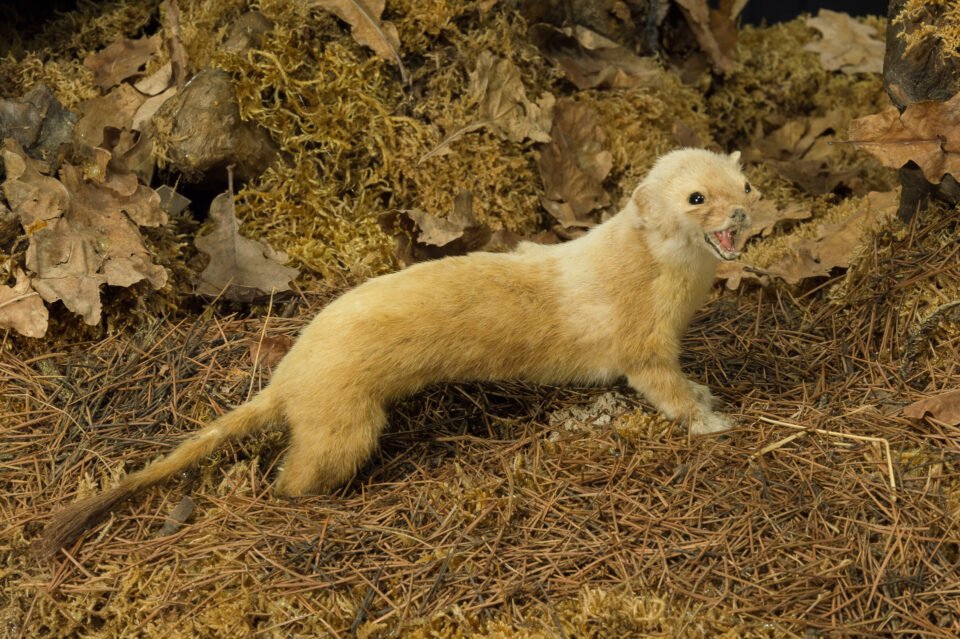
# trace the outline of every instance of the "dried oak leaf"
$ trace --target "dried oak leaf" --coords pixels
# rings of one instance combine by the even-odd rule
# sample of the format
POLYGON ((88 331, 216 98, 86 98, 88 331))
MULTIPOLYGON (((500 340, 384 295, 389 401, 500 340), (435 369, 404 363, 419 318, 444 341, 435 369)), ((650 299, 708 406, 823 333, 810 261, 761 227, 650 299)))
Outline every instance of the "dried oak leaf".
POLYGON ((773 167, 781 176, 808 192, 815 194, 822 194, 833 191, 839 184, 844 183, 856 192, 861 183, 856 170, 836 171, 835 133, 845 124, 845 118, 841 110, 832 110, 821 116, 795 119, 766 134, 759 124, 753 136, 752 145, 745 154, 745 161, 762 162, 773 167))
POLYGON ((103 96, 84 101, 78 106, 81 116, 74 129, 74 147, 80 154, 88 157, 92 155, 92 149, 101 145, 104 138, 104 129, 109 127, 121 130, 130 129, 134 116, 147 99, 129 84, 123 84, 103 96))
POLYGON ((714 68, 723 71, 731 71, 735 64, 735 46, 738 39, 735 20, 745 5, 747 0, 720 0, 718 9, 711 9, 707 0, 675 0, 681 9, 701 48, 706 54, 714 68))
POLYGON ((94 73, 94 83, 103 90, 107 90, 125 79, 137 74, 141 68, 158 51, 161 41, 159 33, 152 36, 144 36, 138 39, 130 39, 122 36, 96 54, 87 55, 82 64, 94 73))
POLYGON ((582 26, 560 29, 547 24, 534 24, 529 31, 529 37, 545 57, 564 71, 565 76, 579 89, 610 87, 617 88, 639 86, 648 87, 658 85, 663 72, 653 59, 638 56, 626 48, 582 26))
POLYGON ((811 211, 802 205, 797 203, 790 204, 781 209, 772 202, 768 201, 761 201, 751 213, 751 224, 744 233, 740 234, 740 240, 745 241, 758 235, 765 237, 770 235, 778 223, 785 221, 793 221, 809 219, 812 215, 811 211))
POLYGON ((401 61, 399 36, 396 27, 390 22, 380 20, 386 0, 305 0, 307 6, 314 7, 330 12, 351 25, 351 32, 354 39, 360 44, 370 48, 381 57, 396 62, 400 71, 402 82, 407 83, 407 72, 401 61))
POLYGON ((284 266, 285 255, 273 249, 264 242, 246 238, 239 234, 239 223, 235 214, 233 189, 215 197, 210 206, 209 214, 216 224, 214 231, 205 236, 196 238, 194 243, 199 250, 210 257, 210 262, 201 274, 195 294, 219 296, 235 301, 252 301, 272 293, 289 290, 290 281, 299 275, 299 270, 284 266))
POLYGON ((535 104, 528 99, 522 83, 519 69, 509 60, 498 58, 488 51, 483 51, 478 57, 475 69, 469 75, 469 93, 478 100, 480 115, 484 123, 499 134, 515 142, 520 142, 526 138, 539 142, 548 142, 550 138, 550 123, 555 97, 546 91, 535 104))
POLYGON ((876 227, 893 216, 898 206, 898 195, 896 191, 884 192, 872 192, 865 196, 857 210, 849 216, 838 222, 820 226, 815 239, 801 238, 795 241, 790 252, 764 270, 768 275, 778 277, 793 285, 808 277, 828 276, 832 268, 848 266, 857 249, 865 229, 876 227))
POLYGON ((912 160, 921 168, 927 181, 935 184, 940 182, 945 174, 960 176, 960 92, 946 102, 924 101, 910 104, 901 115, 894 106, 880 113, 853 120, 850 127, 850 143, 872 154, 888 167, 899 168, 912 160))
POLYGON ((819 53, 821 65, 828 71, 839 70, 845 73, 869 72, 882 73, 885 44, 883 40, 872 38, 877 33, 874 28, 859 22, 848 14, 821 9, 817 16, 807 18, 807 25, 821 32, 824 36, 819 40, 807 44, 803 50, 819 53))
POLYGON ((29 277, 18 268, 16 274, 16 284, 12 287, 0 286, 0 327, 12 328, 24 336, 37 338, 43 337, 46 332, 48 324, 48 312, 39 295, 31 286, 29 277))
POLYGON ((4 202, 0 199, 0 247, 7 245, 20 235, 20 231, 21 227, 18 216, 14 212, 10 210, 4 202))
POLYGON ((39 163, 29 158, 15 140, 8 138, 0 152, 5 168, 6 178, 2 186, 6 198, 12 211, 28 234, 44 226, 60 217, 68 205, 69 197, 67 190, 59 180, 41 174, 38 169, 39 163))
POLYGON ((909 405, 903 409, 903 416, 920 421, 926 414, 930 414, 936 421, 952 426, 960 425, 960 388, 920 400, 909 405))
POLYGON ((87 324, 97 324, 101 313, 99 289, 101 284, 127 287, 146 278, 156 290, 166 284, 167 274, 163 267, 153 263, 152 256, 144 245, 137 225, 156 226, 166 223, 166 215, 159 209, 159 196, 152 190, 125 175, 105 175, 102 182, 85 181, 73 165, 64 164, 60 172, 61 180, 69 196, 66 207, 62 214, 30 234, 30 244, 26 253, 26 267, 34 273, 33 285, 47 303, 62 300, 68 309, 81 315, 87 324))
POLYGON ((44 162, 49 170, 55 170, 71 140, 74 126, 77 121, 77 116, 63 107, 45 84, 37 84, 18 100, 9 100, 0 98, 0 140, 12 137, 24 148, 29 156, 44 162))
POLYGON ((540 149, 539 169, 544 187, 544 194, 541 199, 544 206, 564 227, 593 225, 594 221, 588 216, 593 210, 610 204, 610 197, 601 184, 612 168, 612 154, 604 149, 605 135, 599 126, 595 112, 586 104, 563 98, 557 104, 554 112, 555 118, 551 132, 552 142, 542 145, 540 149))

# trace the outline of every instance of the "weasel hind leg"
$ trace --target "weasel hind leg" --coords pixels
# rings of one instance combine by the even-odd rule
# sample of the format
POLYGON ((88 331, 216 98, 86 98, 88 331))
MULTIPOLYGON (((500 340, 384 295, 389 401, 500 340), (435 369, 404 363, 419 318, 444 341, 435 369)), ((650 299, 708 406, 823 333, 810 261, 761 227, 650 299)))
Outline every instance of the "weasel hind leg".
POLYGON ((328 492, 349 481, 375 450, 379 436, 386 423, 386 412, 382 406, 368 398, 349 400, 341 396, 334 399, 335 408, 325 402, 310 402, 287 414, 290 431, 290 447, 282 466, 276 488, 279 494, 292 497, 328 492))

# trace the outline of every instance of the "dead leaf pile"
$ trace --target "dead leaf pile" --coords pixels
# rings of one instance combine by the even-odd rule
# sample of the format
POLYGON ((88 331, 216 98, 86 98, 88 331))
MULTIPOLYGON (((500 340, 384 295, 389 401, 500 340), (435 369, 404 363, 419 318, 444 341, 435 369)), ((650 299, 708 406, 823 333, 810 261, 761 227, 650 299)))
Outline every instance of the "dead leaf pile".
MULTIPOLYGON (((29 238, 24 264, 32 274, 30 285, 48 304, 60 300, 68 309, 82 316, 87 325, 99 323, 101 313, 100 286, 104 284, 127 287, 146 278, 155 289, 166 283, 166 271, 154 262, 139 233, 137 226, 156 226, 166 223, 166 216, 159 206, 159 196, 151 189, 142 185, 133 173, 118 173, 105 161, 96 181, 84 179, 76 168, 67 162, 62 165, 59 179, 43 175, 13 140, 7 140, 1 153, 6 173, 3 191, 29 238)), ((35 320, 26 334, 36 336, 45 330, 38 313, 32 313, 35 320)), ((22 289, 24 284, 18 280, 17 288, 22 289)))
POLYGON ((605 147, 606 136, 598 125, 596 113, 586 104, 569 99, 563 99, 558 102, 555 109, 555 118, 551 132, 552 142, 541 146, 539 168, 544 187, 543 205, 563 227, 590 227, 597 222, 590 214, 598 208, 605 207, 612 202, 602 183, 612 168, 612 155, 605 147))
POLYGON ((823 36, 820 40, 807 44, 803 49, 819 53, 821 65, 828 71, 839 70, 845 73, 881 73, 883 69, 883 62, 885 46, 883 39, 873 38, 877 34, 875 29, 858 21, 850 15, 821 8, 816 17, 807 18, 807 25, 821 32, 823 36))
POLYGON ((660 80, 662 69, 653 59, 638 56, 626 48, 582 26, 569 27, 560 29, 547 24, 534 24, 529 31, 529 38, 540 50, 543 55, 563 71, 567 79, 579 89, 604 88, 621 88, 635 86, 656 86, 660 80))
POLYGON ((935 184, 940 182, 945 174, 960 176, 960 92, 946 102, 924 101, 910 104, 901 115, 894 106, 883 112, 854 120, 851 125, 849 134, 851 143, 875 156, 886 166, 898 169, 912 160, 920 167, 928 181, 935 184))
POLYGON ((239 222, 235 213, 232 179, 228 191, 217 196, 210 205, 209 216, 217 224, 212 233, 195 239, 196 248, 210 257, 210 262, 201 274, 196 293, 202 295, 217 296, 236 301, 252 301, 279 292, 289 290, 291 281, 300 274, 298 270, 284 266, 286 255, 273 249, 265 242, 248 239, 239 233, 239 222))

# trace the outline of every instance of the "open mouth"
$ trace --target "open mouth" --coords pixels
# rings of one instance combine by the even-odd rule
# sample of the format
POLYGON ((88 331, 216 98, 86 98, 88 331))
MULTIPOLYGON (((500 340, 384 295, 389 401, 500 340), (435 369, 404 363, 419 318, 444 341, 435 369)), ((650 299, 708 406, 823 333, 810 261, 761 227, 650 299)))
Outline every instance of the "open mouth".
POLYGON ((738 258, 740 253, 735 247, 735 231, 729 228, 718 231, 705 234, 705 239, 718 255, 721 259, 729 261, 738 258))

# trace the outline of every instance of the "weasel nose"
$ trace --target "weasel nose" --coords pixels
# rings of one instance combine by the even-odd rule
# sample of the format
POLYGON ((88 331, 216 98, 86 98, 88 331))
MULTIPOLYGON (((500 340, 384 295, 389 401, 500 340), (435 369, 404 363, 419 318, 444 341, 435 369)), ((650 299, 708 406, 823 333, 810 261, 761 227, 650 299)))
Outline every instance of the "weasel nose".
POLYGON ((745 210, 741 208, 737 208, 732 212, 732 217, 735 222, 739 224, 744 224, 747 219, 747 214, 745 210))

